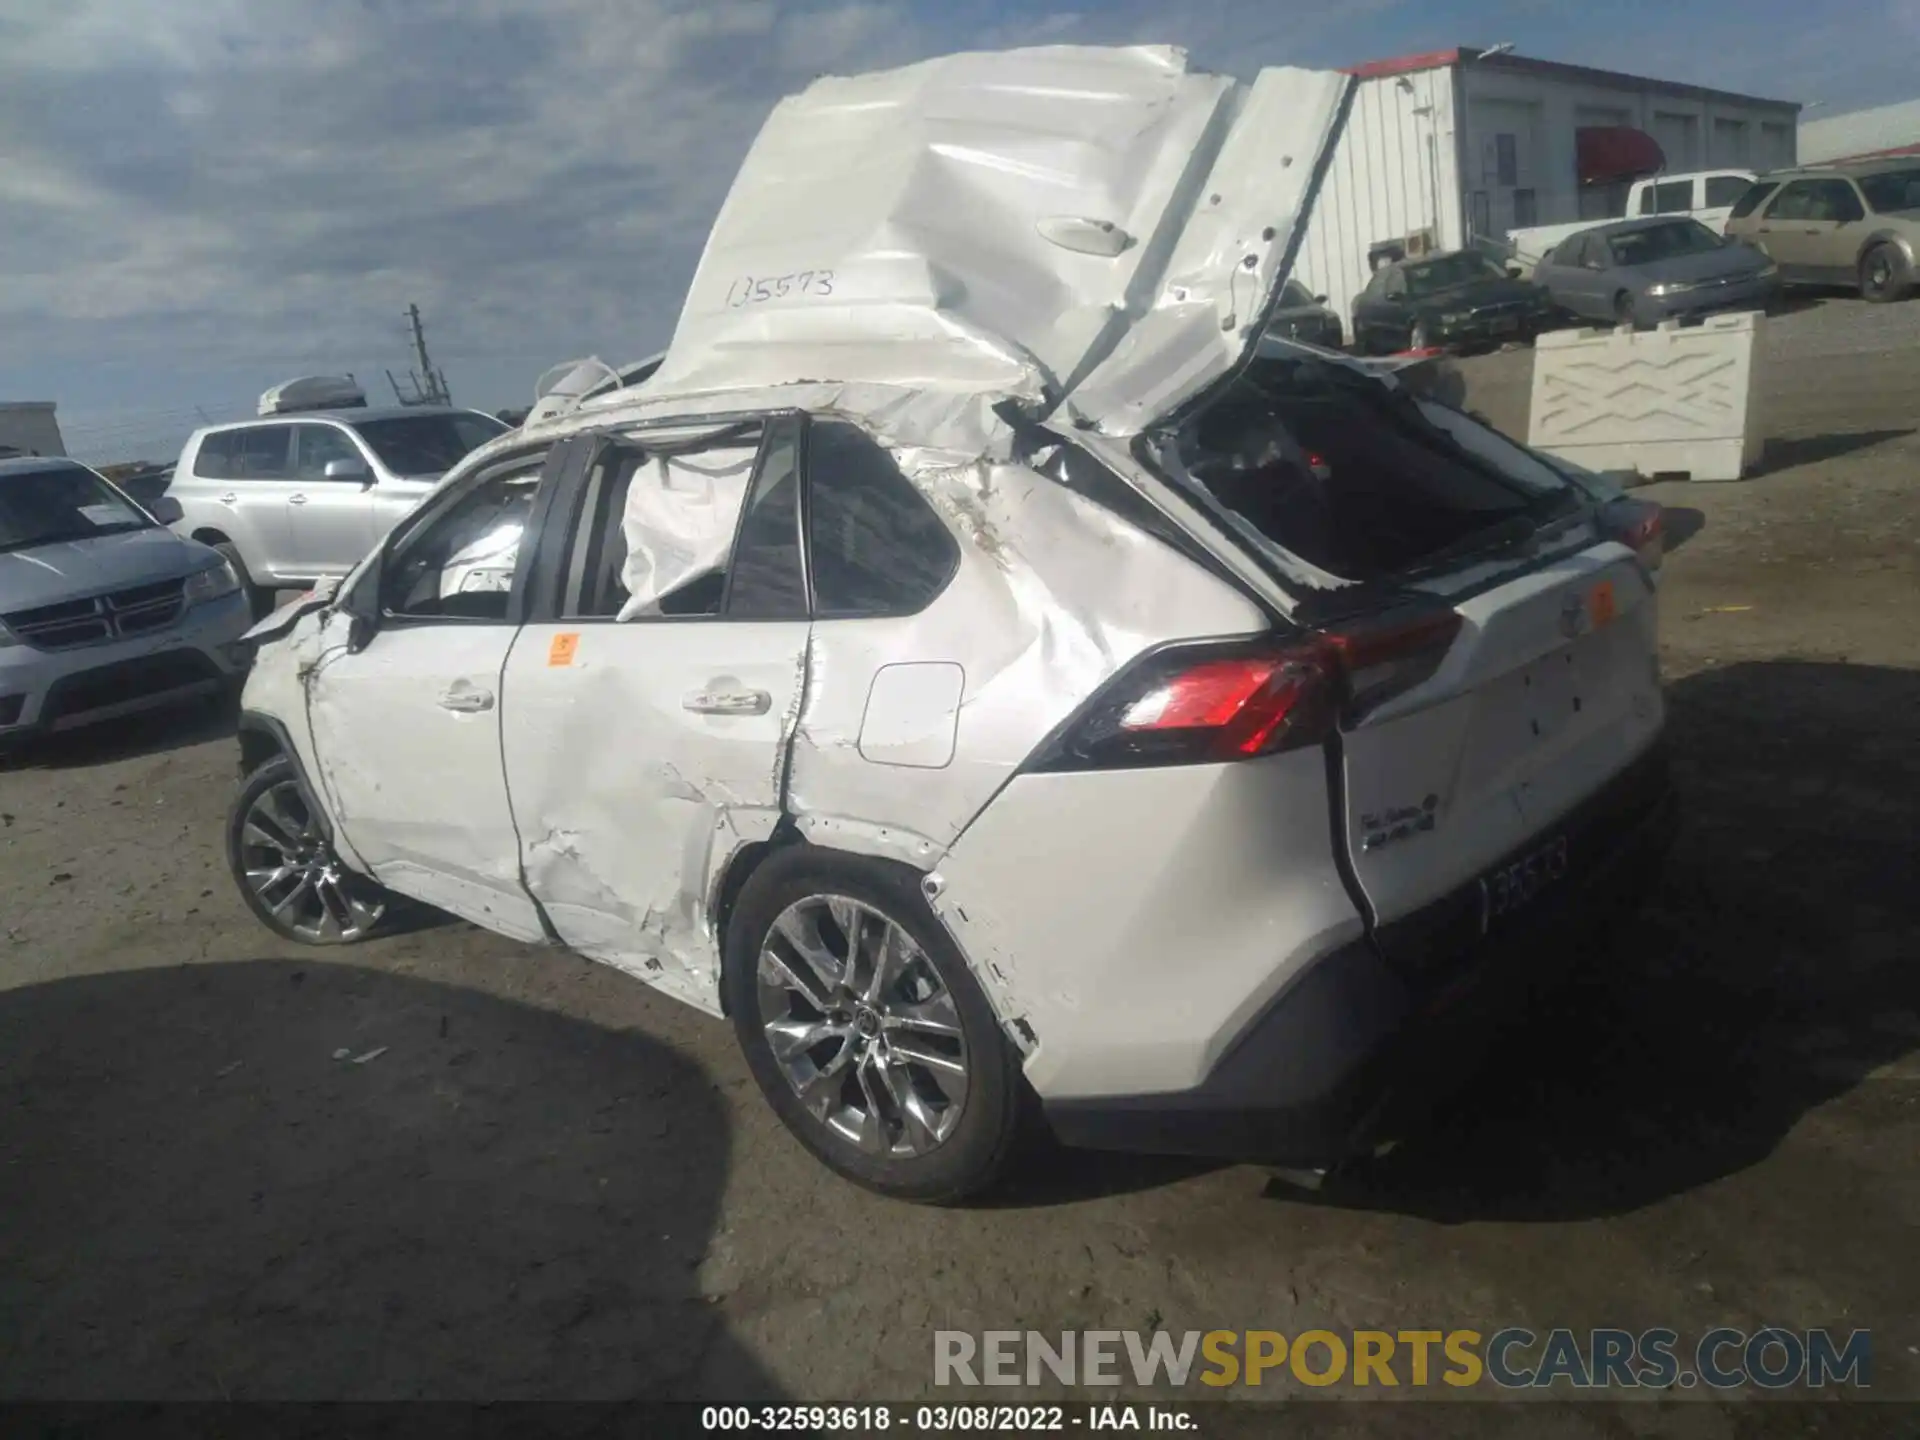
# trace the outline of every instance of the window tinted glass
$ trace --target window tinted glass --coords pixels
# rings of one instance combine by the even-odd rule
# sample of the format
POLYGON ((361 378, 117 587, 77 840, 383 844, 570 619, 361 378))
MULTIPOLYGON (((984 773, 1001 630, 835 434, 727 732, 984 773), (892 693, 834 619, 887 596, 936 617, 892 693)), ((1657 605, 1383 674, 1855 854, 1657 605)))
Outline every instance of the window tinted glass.
POLYGON ((506 620, 521 539, 541 477, 538 461, 486 479, 443 512, 404 538, 390 559, 384 579, 383 604, 395 614, 416 617, 506 620))
POLYGON ((233 432, 221 432, 205 436, 194 458, 193 473, 199 476, 210 478, 224 478, 232 475, 233 432))
POLYGON ((108 533, 150 528, 152 522, 92 471, 77 464, 62 464, 35 471, 0 475, 0 553, 23 550, 40 545, 91 538, 108 533))
POLYGON ((292 426, 272 425, 224 432, 206 437, 195 463, 195 473, 212 478, 283 479, 289 476, 289 450, 292 426))
POLYGON ((1720 248, 1720 240, 1708 228, 1690 220, 1659 224, 1636 230, 1617 232, 1609 238, 1615 264, 1627 267, 1643 265, 1682 256, 1701 253, 1720 248))
POLYGON ((1693 181, 1686 180, 1665 182, 1651 186, 1642 192, 1641 214, 1683 212, 1691 209, 1693 200, 1693 181))
POLYGON ((1876 213, 1890 213, 1904 211, 1920 210, 1920 167, 1862 177, 1857 183, 1868 204, 1876 213))
POLYGON ((1819 221, 1845 223, 1863 218, 1865 211, 1860 199, 1849 182, 1839 179, 1816 181, 1813 190, 1811 204, 1813 218, 1819 221))
POLYGON ((799 450, 797 425, 783 423, 766 444, 735 545, 724 608, 729 619, 805 619, 808 609, 799 540, 799 450))
POLYGON ((1459 252, 1402 268, 1409 293, 1416 297, 1434 294, 1452 287, 1476 281, 1500 277, 1503 273, 1484 257, 1473 252, 1459 252))
POLYGON ((1717 176, 1708 178, 1705 183, 1705 204, 1708 209, 1734 205, 1750 188, 1750 182, 1738 176, 1717 176))
POLYGON ((823 420, 810 426, 807 443, 809 530, 816 610, 820 616, 905 615, 924 609, 946 585, 958 563, 958 546, 945 526, 880 445, 854 425, 823 420))
POLYGON ((1769 208, 1766 218, 1770 220, 1812 219, 1814 192, 1813 182, 1798 181, 1787 184, 1769 208))
POLYGON ((295 475, 297 479, 316 481, 325 479, 324 470, 327 464, 336 460, 352 461, 363 466, 365 462, 351 441, 342 431, 326 425, 309 424, 295 427, 295 475))
POLYGON ((1778 182, 1755 182, 1747 187, 1734 202, 1730 217, 1734 219, 1743 218, 1750 214, 1778 188, 1778 182))
POLYGON ((404 476, 435 476, 445 473, 476 448, 508 430, 498 419, 475 412, 397 417, 356 422, 354 427, 391 473, 404 476))

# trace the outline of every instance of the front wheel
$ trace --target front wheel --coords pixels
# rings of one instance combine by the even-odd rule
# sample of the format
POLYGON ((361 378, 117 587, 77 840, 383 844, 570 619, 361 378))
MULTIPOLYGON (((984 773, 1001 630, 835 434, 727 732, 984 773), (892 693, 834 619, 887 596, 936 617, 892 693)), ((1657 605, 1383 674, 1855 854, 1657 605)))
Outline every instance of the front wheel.
POLYGON ((1912 278, 1904 256, 1895 245, 1881 244, 1872 248, 1861 260, 1859 278, 1860 292, 1863 298, 1872 303, 1890 303, 1903 299, 1911 288, 1912 278))
POLYGON ((231 872, 248 907, 263 924, 285 939, 312 945, 332 945, 356 942, 376 933, 387 914, 388 896, 377 885, 345 869, 306 799, 292 761, 282 754, 257 767, 246 779, 231 808, 227 830, 227 853, 231 872))
POLYGON ((978 1194, 996 1181, 1013 1150, 1019 1126, 1021 1086, 1017 1059, 983 991, 919 891, 918 877, 903 867, 798 845, 771 856, 745 885, 726 932, 725 981, 729 1012, 749 1066, 765 1098, 797 1140, 835 1172, 879 1193, 922 1203, 954 1203, 978 1194))

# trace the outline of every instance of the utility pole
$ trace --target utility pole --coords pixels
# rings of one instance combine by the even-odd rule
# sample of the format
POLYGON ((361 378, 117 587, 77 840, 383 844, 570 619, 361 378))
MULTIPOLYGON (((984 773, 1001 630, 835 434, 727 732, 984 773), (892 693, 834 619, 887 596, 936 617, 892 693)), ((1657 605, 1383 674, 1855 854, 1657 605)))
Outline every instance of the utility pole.
POLYGON ((418 304, 409 304, 407 315, 419 372, 409 371, 413 394, 402 395, 389 370, 388 379, 402 405, 447 405, 452 403, 444 372, 433 367, 427 348, 418 304))

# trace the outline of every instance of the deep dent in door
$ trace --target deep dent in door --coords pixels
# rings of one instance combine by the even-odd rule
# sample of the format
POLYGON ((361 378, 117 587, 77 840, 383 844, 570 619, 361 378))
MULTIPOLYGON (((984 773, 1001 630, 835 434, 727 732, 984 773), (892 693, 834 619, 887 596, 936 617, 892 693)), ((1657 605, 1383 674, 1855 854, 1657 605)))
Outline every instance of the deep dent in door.
MULTIPOLYGON (((677 875, 596 872, 583 862, 584 838, 618 826, 619 776, 554 770, 537 787, 517 772, 513 792, 527 886, 550 907, 558 894, 631 925, 629 938, 591 954, 711 1013, 720 1013, 721 897, 743 849, 786 831, 823 848, 888 859, 928 873, 1051 730, 1142 649, 1176 638, 1256 632, 1263 617, 1247 598, 1116 516, 1005 458, 1011 434, 980 406, 965 449, 899 448, 869 417, 864 421, 962 543, 958 570, 936 599, 918 614, 898 618, 821 620, 813 624, 772 763, 777 809, 751 803, 710 775, 663 772, 654 760, 644 783, 684 804, 677 875), (947 667, 962 675, 957 700, 936 699, 933 686, 908 705, 875 693, 876 676, 897 665, 947 667), (938 734, 944 726, 953 734, 941 764, 901 762, 861 738, 878 730, 938 734)), ((1018 957, 1000 957, 980 978, 1010 1025, 1022 1014, 1018 957)), ((569 713, 603 715, 588 689, 574 697, 569 713)))

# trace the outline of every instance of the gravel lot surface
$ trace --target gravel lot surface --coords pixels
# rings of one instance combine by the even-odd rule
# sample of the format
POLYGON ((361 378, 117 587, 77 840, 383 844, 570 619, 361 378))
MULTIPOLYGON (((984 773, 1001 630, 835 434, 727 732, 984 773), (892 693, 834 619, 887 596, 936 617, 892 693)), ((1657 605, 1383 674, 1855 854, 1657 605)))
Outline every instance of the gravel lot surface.
MULTIPOLYGON (((1473 1091, 1428 1134, 1337 1195, 1306 1198, 1255 1169, 1043 1154, 995 1206, 951 1213, 890 1204, 833 1180, 784 1136, 754 1090, 729 1032, 605 969, 448 923, 343 952, 301 952, 250 921, 217 850, 237 752, 217 716, 149 720, 37 750, 0 769, 0 1395, 84 1398, 916 1398, 931 1393, 932 1329, 1673 1327, 1689 1338, 1717 1325, 1873 1327, 1875 1395, 1920 1400, 1920 525, 1920 308, 1831 301, 1772 323, 1765 362, 1769 456, 1764 474, 1739 485, 1654 485, 1678 539, 1663 580, 1663 643, 1687 823, 1667 876, 1592 978, 1502 1043, 1473 1091)), ((1409 1434, 1808 1434, 1810 1412, 1755 1405, 1731 1415, 1681 1406, 1425 1409, 1409 1434)), ((1473 403, 1522 434, 1530 351, 1465 362, 1473 403)), ((1348 1406, 1355 1434, 1388 1427, 1395 1406, 1348 1406)))

